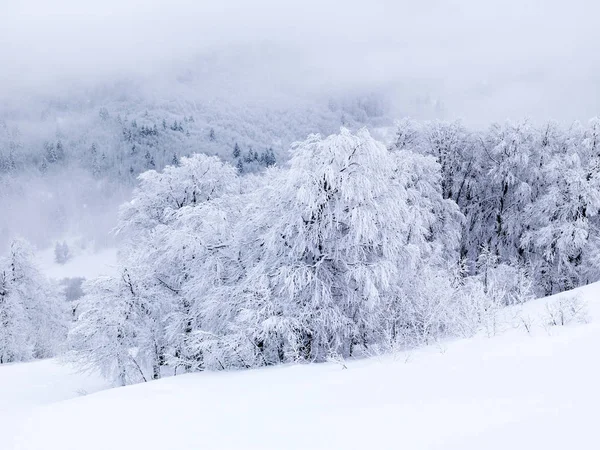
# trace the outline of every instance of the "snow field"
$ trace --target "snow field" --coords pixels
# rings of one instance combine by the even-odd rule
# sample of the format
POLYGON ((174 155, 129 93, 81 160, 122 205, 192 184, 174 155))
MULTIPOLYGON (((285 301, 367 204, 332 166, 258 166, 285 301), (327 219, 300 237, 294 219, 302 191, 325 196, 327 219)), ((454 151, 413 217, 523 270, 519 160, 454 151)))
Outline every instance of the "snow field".
POLYGON ((346 369, 340 364, 291 365, 246 371, 191 374, 90 394, 106 386, 98 378, 71 374, 68 368, 51 361, 0 366, 0 389, 2 424, 0 431, 8 450, 131 449, 367 449, 532 449, 597 448, 596 408, 600 401, 597 376, 600 365, 596 356, 600 329, 600 283, 577 289, 578 298, 587 303, 587 324, 574 320, 566 326, 548 326, 548 306, 575 295, 571 292, 530 302, 521 308, 502 311, 507 325, 505 332, 491 338, 481 335, 468 339, 443 342, 422 349, 345 363, 346 369), (527 333, 522 316, 531 326, 527 333))

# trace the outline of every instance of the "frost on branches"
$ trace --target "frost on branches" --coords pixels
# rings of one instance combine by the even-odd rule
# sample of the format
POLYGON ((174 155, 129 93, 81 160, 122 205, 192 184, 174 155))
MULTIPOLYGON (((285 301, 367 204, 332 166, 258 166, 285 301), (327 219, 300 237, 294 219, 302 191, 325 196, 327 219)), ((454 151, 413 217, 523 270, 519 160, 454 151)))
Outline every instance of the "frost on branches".
MULTIPOLYGON (((232 166, 202 154, 183 160, 180 166, 142 175, 133 200, 123 208, 120 230, 128 237, 122 255, 123 275, 88 283, 79 322, 71 334, 72 356, 86 366, 98 367, 122 384, 158 377, 161 373, 211 369, 246 368, 296 361, 323 361, 332 355, 344 357, 363 354, 372 346, 388 345, 425 326, 432 337, 445 331, 445 315, 430 312, 429 319, 436 325, 426 324, 422 314, 408 321, 407 313, 428 308, 414 304, 433 301, 428 276, 447 280, 451 288, 448 261, 456 261, 462 215, 453 201, 442 197, 440 166, 435 159, 405 150, 390 151, 363 130, 355 134, 343 129, 340 134, 322 138, 316 134, 293 147, 291 161, 286 168, 270 168, 262 176, 240 177, 232 166)), ((435 301, 443 298, 440 290, 435 301)))
POLYGON ((466 218, 462 225, 460 253, 466 259, 470 276, 478 274, 477 259, 486 248, 497 257, 497 263, 525 269, 533 276, 533 288, 538 295, 547 295, 559 292, 597 280, 600 275, 598 214, 600 206, 599 184, 600 154, 600 120, 593 118, 586 127, 576 123, 564 130, 552 122, 537 129, 527 122, 494 124, 485 132, 470 132, 459 123, 419 123, 409 120, 398 121, 395 140, 390 148, 407 149, 435 157, 441 168, 443 196, 455 201, 466 218))
POLYGON ((232 310, 241 311, 234 319, 235 326, 243 325, 239 339, 253 359, 252 364, 270 364, 294 360, 324 361, 330 353, 348 356, 382 340, 389 327, 389 312, 396 308, 403 291, 402 280, 416 276, 419 264, 430 259, 441 238, 449 245, 457 235, 442 233, 443 226, 437 224, 433 211, 451 209, 432 186, 437 180, 437 173, 423 170, 418 181, 405 171, 415 157, 422 164, 433 163, 413 154, 394 155, 362 129, 355 136, 345 129, 339 134, 324 139, 314 136, 296 146, 289 169, 275 174, 258 193, 265 206, 257 210, 249 234, 242 233, 243 264, 247 272, 231 297, 236 303, 232 310))
POLYGON ((387 148, 362 129, 354 134, 347 130, 325 138, 315 134, 292 147, 288 164, 270 166, 262 174, 248 174, 214 157, 198 155, 183 159, 161 172, 144 172, 132 200, 122 208, 118 230, 123 238, 120 275, 87 282, 79 320, 70 334, 71 357, 85 367, 99 369, 122 385, 189 371, 256 367, 296 361, 320 361, 358 356, 392 348, 422 345, 449 335, 468 336, 482 330, 493 336, 502 327, 497 319, 500 308, 525 301, 535 295, 551 294, 597 280, 600 275, 599 238, 600 184, 600 121, 563 129, 552 123, 537 128, 526 122, 494 124, 485 132, 471 132, 459 123, 418 123, 407 119, 397 123, 396 138, 387 148))

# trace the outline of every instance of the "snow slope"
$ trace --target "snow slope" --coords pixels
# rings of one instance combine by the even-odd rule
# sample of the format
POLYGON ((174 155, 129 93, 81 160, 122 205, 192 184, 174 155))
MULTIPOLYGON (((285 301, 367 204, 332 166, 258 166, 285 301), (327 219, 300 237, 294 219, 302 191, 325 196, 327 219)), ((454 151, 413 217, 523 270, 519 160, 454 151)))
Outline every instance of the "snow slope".
POLYGON ((589 323, 550 327, 544 325, 547 321, 547 304, 556 304, 560 296, 533 301, 518 310, 507 310, 505 314, 513 327, 494 337, 481 336, 449 342, 411 352, 347 363, 347 369, 336 363, 288 366, 241 372, 191 374, 72 398, 80 385, 98 387, 98 382, 81 377, 61 379, 69 373, 51 361, 0 367, 0 409, 6 417, 15 407, 30 411, 11 423, 0 419, 0 435, 5 450, 236 449, 453 449, 468 450, 497 449, 596 449, 600 445, 596 422, 596 409, 600 402, 598 344, 600 340, 600 283, 576 290, 588 304, 589 323), (532 325, 529 334, 522 324, 532 325), (12 393, 6 406, 6 392, 12 393))
POLYGON ((53 405, 59 402, 109 388, 108 383, 98 376, 86 375, 78 373, 71 367, 58 364, 54 359, 34 362, 11 364, 0 366, 0 437, 0 449, 9 448, 6 437, 10 443, 10 437, 19 426, 27 420, 33 410, 46 405, 53 405))

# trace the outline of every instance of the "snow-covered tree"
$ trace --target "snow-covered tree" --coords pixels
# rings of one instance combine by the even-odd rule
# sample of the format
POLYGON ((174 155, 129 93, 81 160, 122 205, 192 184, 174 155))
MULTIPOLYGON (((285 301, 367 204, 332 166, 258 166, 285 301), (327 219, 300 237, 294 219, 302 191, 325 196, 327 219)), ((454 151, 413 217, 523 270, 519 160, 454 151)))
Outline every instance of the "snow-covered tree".
POLYGON ((160 378, 160 368, 164 363, 163 336, 159 302, 155 296, 152 287, 138 282, 129 269, 123 269, 118 277, 103 277, 84 283, 85 296, 79 303, 79 316, 76 324, 69 334, 69 358, 84 369, 99 370, 109 378, 121 385, 160 378))
POLYGON ((69 260, 71 256, 69 247, 66 241, 61 242, 56 242, 54 252, 55 258, 55 262, 59 264, 65 264, 69 260))
POLYGON ((0 319, 2 323, 0 330, 0 361, 5 362, 21 361, 33 358, 45 358, 56 354, 66 335, 66 318, 67 311, 65 305, 61 300, 56 286, 43 277, 34 264, 33 250, 25 241, 17 240, 12 242, 7 256, 0 260, 0 319))
POLYGON ((195 155, 189 158, 182 158, 180 166, 169 166, 161 173, 150 171, 140 177, 140 186, 134 193, 133 200, 123 207, 118 229, 127 239, 126 247, 121 253, 121 259, 127 268, 119 278, 106 278, 85 285, 86 294, 79 304, 80 316, 76 327, 71 334, 74 358, 85 366, 99 368, 121 384, 161 377, 161 367, 168 361, 175 369, 182 368, 185 372, 202 366, 201 355, 191 350, 191 333, 197 330, 195 315, 195 299, 182 293, 185 283, 195 276, 202 280, 211 275, 199 271, 210 250, 203 244, 197 228, 206 227, 205 234, 211 238, 216 232, 208 226, 210 209, 205 206, 225 195, 240 191, 235 169, 214 157, 195 155), (102 341, 109 341, 102 352, 96 352, 95 348, 102 341), (79 342, 89 343, 82 347, 79 342))
POLYGON ((133 200, 123 206, 121 212, 119 231, 123 233, 137 233, 154 229, 157 225, 170 223, 173 219, 175 211, 185 206, 194 205, 221 196, 224 192, 235 191, 237 187, 234 181, 236 177, 235 169, 223 163, 220 159, 201 154, 197 154, 189 158, 185 157, 181 159, 179 166, 167 166, 161 173, 151 170, 140 175, 140 183, 133 196, 133 200))
POLYGON ((244 273, 244 269, 239 260, 235 233, 240 221, 240 211, 242 207, 239 197, 231 196, 206 202, 195 207, 186 207, 179 210, 177 223, 169 232, 161 234, 163 240, 159 246, 155 267, 161 269, 160 278, 168 280, 172 303, 172 308, 169 314, 166 332, 169 345, 169 361, 176 369, 181 368, 186 371, 208 368, 220 368, 219 350, 214 338, 223 331, 223 317, 218 316, 220 309, 228 299, 228 288, 238 282, 244 273))
POLYGON ((592 121, 580 145, 565 145, 562 152, 555 154, 545 169, 544 177, 546 186, 540 197, 525 210, 529 221, 529 229, 523 237, 522 245, 531 252, 531 259, 538 264, 539 277, 537 281, 547 295, 594 281, 600 276, 600 261, 597 255, 600 249, 600 232, 598 218, 600 210, 600 156, 595 144, 600 128, 600 121, 592 121))
MULTIPOLYGON (((262 174, 245 173, 216 158, 203 155, 182 158, 179 165, 144 173, 130 203, 123 206, 117 228, 123 238, 120 259, 126 269, 121 276, 89 283, 72 340, 76 356, 125 383, 159 377, 167 368, 175 373, 212 369, 245 368, 295 361, 317 361, 360 354, 388 346, 411 346, 431 342, 449 334, 470 335, 483 328, 492 335, 499 330, 499 308, 524 302, 536 291, 557 292, 600 277, 598 250, 598 182, 600 126, 593 121, 587 129, 575 125, 565 131, 552 122, 537 129, 528 123, 494 125, 488 131, 470 132, 458 123, 404 121, 398 122, 395 141, 386 148, 363 129, 354 134, 346 129, 325 139, 316 134, 293 146, 289 163, 267 168, 262 174), (111 344, 94 350, 103 341, 111 344)), ((260 155, 249 147, 241 167, 265 164, 271 152, 260 155)), ((152 130, 146 125, 138 125, 137 130, 152 130)), ((189 118, 176 126, 191 125, 189 118)))
POLYGON ((30 325, 27 320, 26 310, 21 298, 12 291, 14 283, 9 272, 4 267, 0 277, 0 364, 31 359, 33 354, 33 347, 28 335, 30 329, 30 325))
POLYGON ((341 134, 328 137, 313 136, 295 146, 289 170, 277 173, 257 193, 266 206, 255 211, 256 218, 243 228, 247 236, 242 245, 243 256, 242 263, 248 272, 229 296, 232 305, 225 304, 226 314, 238 311, 230 327, 237 337, 239 350, 248 365, 269 364, 294 359, 323 361, 332 352, 347 356, 381 339, 381 324, 402 278, 410 274, 419 258, 429 256, 434 214, 426 200, 421 203, 419 175, 406 178, 399 174, 404 168, 386 148, 363 130, 354 135, 343 129, 341 134))

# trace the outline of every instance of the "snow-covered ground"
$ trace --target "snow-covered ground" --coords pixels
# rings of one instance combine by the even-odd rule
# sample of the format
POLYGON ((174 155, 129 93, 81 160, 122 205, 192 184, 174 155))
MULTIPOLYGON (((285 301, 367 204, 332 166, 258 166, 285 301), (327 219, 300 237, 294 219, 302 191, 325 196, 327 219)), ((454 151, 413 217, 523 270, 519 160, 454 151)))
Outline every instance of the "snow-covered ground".
POLYGON ((63 264, 59 264, 55 260, 54 248, 48 248, 38 252, 38 258, 39 268, 43 274, 50 278, 58 280, 69 278, 80 277, 90 279, 104 275, 113 275, 118 264, 116 248, 107 248, 96 251, 91 247, 83 250, 78 249, 76 245, 69 243, 73 256, 63 264))
POLYGON ((532 301, 519 311, 507 310, 512 326, 497 336, 481 336, 439 344, 416 351, 346 363, 347 369, 336 363, 288 366, 238 372, 191 374, 138 385, 92 393, 107 386, 98 378, 75 374, 53 361, 0 366, 0 448, 8 450, 233 449, 480 449, 598 449, 597 410, 600 401, 598 344, 600 340, 600 283, 576 290, 589 307, 588 323, 573 322, 566 326, 548 326, 547 304, 556 304, 560 297, 532 301))
POLYGON ((34 362, 9 364, 0 366, 0 437, 0 449, 11 449, 11 438, 37 409, 47 406, 49 410, 57 403, 109 388, 108 383, 98 376, 77 373, 73 368, 58 364, 54 359, 34 362))

